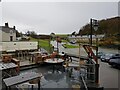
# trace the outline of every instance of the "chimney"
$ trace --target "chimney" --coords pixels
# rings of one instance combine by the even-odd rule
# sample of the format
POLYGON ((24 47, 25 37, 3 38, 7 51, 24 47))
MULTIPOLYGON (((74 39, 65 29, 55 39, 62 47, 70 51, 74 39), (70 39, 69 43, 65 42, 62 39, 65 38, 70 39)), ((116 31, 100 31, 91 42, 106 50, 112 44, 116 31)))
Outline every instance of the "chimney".
POLYGON ((14 31, 16 28, 14 25, 13 27, 14 31))
POLYGON ((9 27, 8 23, 9 22, 5 23, 5 27, 9 27))

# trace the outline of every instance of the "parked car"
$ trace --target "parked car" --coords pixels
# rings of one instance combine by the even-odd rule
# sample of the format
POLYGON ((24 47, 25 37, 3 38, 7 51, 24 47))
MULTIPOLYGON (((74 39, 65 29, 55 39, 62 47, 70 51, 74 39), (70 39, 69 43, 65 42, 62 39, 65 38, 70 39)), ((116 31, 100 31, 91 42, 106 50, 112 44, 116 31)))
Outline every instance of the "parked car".
POLYGON ((105 54, 100 57, 101 61, 106 62, 108 62, 113 55, 114 54, 105 54))
POLYGON ((120 57, 117 57, 113 59, 110 59, 108 63, 110 64, 108 65, 112 65, 111 66, 120 68, 120 57))
POLYGON ((105 54, 104 52, 98 52, 98 58, 99 58, 105 54))
POLYGON ((113 54, 111 58, 109 59, 116 59, 120 58, 120 54, 113 54))
POLYGON ((105 54, 101 56, 101 61, 108 62, 109 62, 110 59, 115 59, 120 57, 120 54, 105 54))

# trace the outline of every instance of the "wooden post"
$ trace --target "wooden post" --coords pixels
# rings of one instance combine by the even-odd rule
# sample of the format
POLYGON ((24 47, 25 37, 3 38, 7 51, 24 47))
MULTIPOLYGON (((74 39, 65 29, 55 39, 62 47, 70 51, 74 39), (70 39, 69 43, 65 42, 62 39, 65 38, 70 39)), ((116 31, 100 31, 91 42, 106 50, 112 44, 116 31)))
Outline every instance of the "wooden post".
POLYGON ((20 61, 18 59, 12 58, 12 61, 17 65, 18 65, 16 69, 17 73, 19 73, 20 69, 20 61))
POLYGON ((38 44, 37 48, 39 49, 39 38, 38 40, 38 44))
POLYGON ((79 69, 81 65, 80 64, 80 41, 79 44, 79 69))
POLYGON ((57 42, 57 53, 59 53, 58 41, 57 42))
POLYGON ((51 37, 49 39, 49 53, 51 53, 51 46, 50 48, 51 37))

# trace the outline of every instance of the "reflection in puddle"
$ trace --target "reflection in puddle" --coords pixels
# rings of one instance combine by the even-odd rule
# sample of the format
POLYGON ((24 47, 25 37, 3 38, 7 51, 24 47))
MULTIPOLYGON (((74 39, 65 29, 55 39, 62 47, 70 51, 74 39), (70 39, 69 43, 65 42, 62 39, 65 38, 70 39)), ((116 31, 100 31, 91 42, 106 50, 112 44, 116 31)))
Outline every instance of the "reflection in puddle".
MULTIPOLYGON (((70 78, 70 74, 69 76, 70 72, 66 71, 64 73, 64 71, 60 69, 61 70, 56 69, 53 73, 52 67, 51 69, 51 66, 42 66, 42 67, 30 69, 31 70, 25 70, 20 73, 31 72, 31 71, 33 72, 42 73, 43 77, 42 75, 41 82, 41 88, 69 88, 73 87, 71 86, 75 84, 79 85, 77 84, 81 85, 80 84, 79 76, 80 77, 79 71, 77 71, 73 69, 73 72, 70 78)), ((27 83, 26 83, 19 85, 19 87, 26 88, 30 88, 31 86, 32 85, 33 85, 34 89, 35 88, 39 87, 36 85, 38 84, 30 84, 29 82, 27 83)))

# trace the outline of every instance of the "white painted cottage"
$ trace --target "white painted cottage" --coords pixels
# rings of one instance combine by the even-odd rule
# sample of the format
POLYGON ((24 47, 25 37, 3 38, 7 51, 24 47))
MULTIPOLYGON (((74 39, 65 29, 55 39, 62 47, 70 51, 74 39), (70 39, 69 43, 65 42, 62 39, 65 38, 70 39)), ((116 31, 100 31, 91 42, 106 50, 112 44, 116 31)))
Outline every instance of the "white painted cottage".
POLYGON ((0 42, 8 41, 6 42, 11 41, 16 41, 16 29, 14 25, 13 28, 9 27, 9 24, 7 23, 5 23, 5 26, 0 26, 0 42))
POLYGON ((18 50, 36 50, 38 47, 38 42, 34 41, 16 41, 16 30, 14 25, 13 28, 9 27, 8 23, 5 23, 5 26, 0 26, 0 51, 5 51, 10 52, 18 50))

